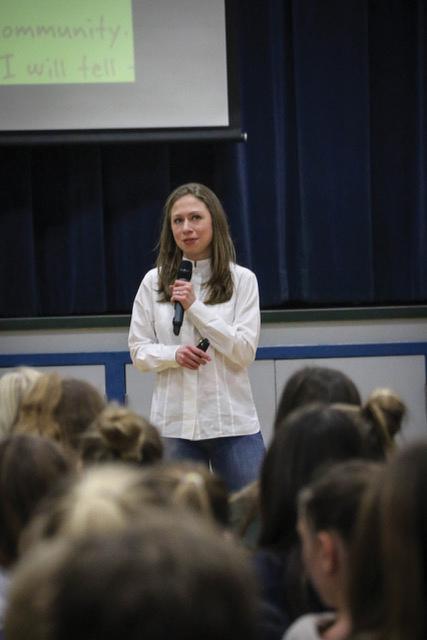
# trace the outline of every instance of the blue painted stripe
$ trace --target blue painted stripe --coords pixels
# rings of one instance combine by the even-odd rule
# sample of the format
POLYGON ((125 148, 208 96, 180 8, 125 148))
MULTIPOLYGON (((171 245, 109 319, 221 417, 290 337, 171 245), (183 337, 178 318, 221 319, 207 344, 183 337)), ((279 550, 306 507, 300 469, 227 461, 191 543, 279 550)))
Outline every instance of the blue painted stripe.
POLYGON ((420 355, 427 356, 427 342, 405 343, 381 343, 359 344, 317 345, 306 345, 284 346, 262 347, 257 350, 257 360, 272 360, 295 359, 322 358, 353 357, 407 356, 420 355))
POLYGON ((98 364, 113 365, 119 363, 126 364, 130 364, 131 360, 128 352, 78 352, 74 353, 54 353, 32 354, 33 353, 22 354, 0 355, 0 367, 20 366, 24 364, 30 366, 56 366, 79 365, 100 365, 98 364))
MULTIPOLYGON (((0 355, 0 368, 26 365, 35 367, 100 365, 105 367, 105 385, 107 397, 124 403, 126 393, 126 382, 125 367, 131 363, 130 354, 126 351, 118 352, 97 352, 26 354, 20 354, 0 355)), ((257 349, 256 360, 281 360, 366 357, 403 356, 421 356, 425 357, 426 380, 427 378, 427 342, 405 342, 401 343, 384 343, 321 345, 301 345, 262 347, 257 349)))
POLYGON ((0 367, 15 367, 24 365, 33 367, 64 366, 74 366, 97 365, 105 366, 105 386, 106 394, 109 400, 116 400, 121 403, 125 403, 126 391, 126 380, 125 369, 126 365, 131 364, 131 359, 128 352, 80 352, 78 353, 58 353, 36 354, 22 354, 0 355, 0 367))

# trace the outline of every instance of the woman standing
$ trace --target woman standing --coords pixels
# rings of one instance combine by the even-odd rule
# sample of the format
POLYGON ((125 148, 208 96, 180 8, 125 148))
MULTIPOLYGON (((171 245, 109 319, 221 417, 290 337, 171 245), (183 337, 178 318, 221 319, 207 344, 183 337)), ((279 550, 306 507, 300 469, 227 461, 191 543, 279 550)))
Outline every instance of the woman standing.
POLYGON ((134 301, 129 338, 129 348, 134 365, 142 371, 154 371, 158 374, 151 409, 151 421, 160 429, 172 458, 203 461, 224 478, 230 490, 238 489, 256 478, 264 453, 264 446, 250 387, 247 368, 255 358, 260 328, 259 294, 256 277, 250 270, 235 264, 235 252, 223 207, 215 194, 203 184, 191 183, 179 187, 172 192, 165 203, 156 269, 150 270, 143 279, 134 301), (185 311, 180 336, 173 333, 174 303, 179 303, 185 311), (183 259, 192 262, 192 280, 176 279, 183 259), (206 352, 196 346, 202 338, 207 338, 210 345, 206 352))

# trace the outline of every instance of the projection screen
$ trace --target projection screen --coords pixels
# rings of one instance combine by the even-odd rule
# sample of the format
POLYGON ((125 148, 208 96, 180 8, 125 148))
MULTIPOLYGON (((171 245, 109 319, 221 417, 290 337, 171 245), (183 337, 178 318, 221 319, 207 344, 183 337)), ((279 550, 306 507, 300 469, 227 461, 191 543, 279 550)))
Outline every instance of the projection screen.
POLYGON ((151 132, 202 129, 229 130, 236 127, 236 108, 230 97, 231 76, 230 45, 226 29, 226 9, 224 0, 71 0, 2 0, 0 11, 0 134, 3 140, 11 139, 12 134, 63 132, 151 132))

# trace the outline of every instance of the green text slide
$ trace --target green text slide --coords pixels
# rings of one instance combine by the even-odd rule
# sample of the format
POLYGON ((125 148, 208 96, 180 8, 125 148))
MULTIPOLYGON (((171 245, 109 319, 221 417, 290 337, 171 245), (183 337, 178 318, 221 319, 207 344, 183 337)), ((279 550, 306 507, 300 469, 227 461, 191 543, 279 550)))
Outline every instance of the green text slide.
POLYGON ((126 83, 135 81, 132 11, 132 0, 9 0, 1 0, 0 15, 0 85, 15 85, 97 83, 126 83))

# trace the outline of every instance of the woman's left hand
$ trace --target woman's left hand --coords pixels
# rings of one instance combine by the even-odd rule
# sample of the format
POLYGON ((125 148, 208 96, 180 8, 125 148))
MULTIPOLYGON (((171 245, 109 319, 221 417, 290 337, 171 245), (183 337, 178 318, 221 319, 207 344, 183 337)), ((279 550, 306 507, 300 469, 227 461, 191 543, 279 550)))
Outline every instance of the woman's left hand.
POLYGON ((183 280, 176 280, 174 284, 170 286, 171 292, 171 302, 179 302, 186 311, 193 303, 196 299, 191 282, 183 280))

